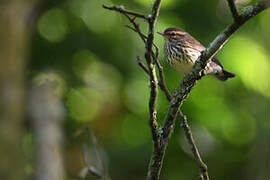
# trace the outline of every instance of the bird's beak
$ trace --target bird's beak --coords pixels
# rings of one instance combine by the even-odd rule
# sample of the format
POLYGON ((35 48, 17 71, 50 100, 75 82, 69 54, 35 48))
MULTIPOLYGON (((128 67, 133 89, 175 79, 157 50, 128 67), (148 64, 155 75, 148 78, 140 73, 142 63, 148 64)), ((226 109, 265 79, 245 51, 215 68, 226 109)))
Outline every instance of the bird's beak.
POLYGON ((156 32, 159 34, 163 36, 166 35, 162 32, 156 32))

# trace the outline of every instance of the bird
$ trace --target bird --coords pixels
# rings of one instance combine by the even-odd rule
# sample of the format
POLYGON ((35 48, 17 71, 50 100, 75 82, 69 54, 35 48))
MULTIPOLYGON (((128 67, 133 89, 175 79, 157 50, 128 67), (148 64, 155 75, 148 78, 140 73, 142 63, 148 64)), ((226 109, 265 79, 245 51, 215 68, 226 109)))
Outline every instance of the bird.
MULTIPOLYGON (((177 71, 185 75, 190 72, 195 62, 201 54, 206 48, 197 40, 193 37, 187 32, 180 28, 175 27, 171 27, 162 32, 156 32, 163 36, 165 41, 164 46, 164 50, 167 62, 173 68, 177 71)), ((222 81, 226 81, 229 78, 235 77, 235 74, 224 69, 222 65, 216 57, 211 58, 202 72, 206 75, 211 75, 222 81)))

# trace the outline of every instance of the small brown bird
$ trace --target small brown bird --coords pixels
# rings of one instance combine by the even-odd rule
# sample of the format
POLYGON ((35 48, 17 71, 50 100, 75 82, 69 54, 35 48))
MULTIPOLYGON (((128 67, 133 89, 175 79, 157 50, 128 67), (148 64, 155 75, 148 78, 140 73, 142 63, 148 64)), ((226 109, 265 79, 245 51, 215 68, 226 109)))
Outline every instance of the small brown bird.
MULTIPOLYGON (((188 33, 183 30, 179 28, 168 28, 163 32, 157 32, 164 37, 165 41, 164 49, 166 58, 168 63, 172 67, 177 71, 181 73, 186 74, 190 72, 195 62, 201 54, 202 51, 207 49, 188 33)), ((235 74, 232 73, 225 70, 219 61, 214 57, 207 63, 207 64, 204 70, 204 74, 212 75, 222 81, 226 81, 229 78, 235 77, 235 74)))

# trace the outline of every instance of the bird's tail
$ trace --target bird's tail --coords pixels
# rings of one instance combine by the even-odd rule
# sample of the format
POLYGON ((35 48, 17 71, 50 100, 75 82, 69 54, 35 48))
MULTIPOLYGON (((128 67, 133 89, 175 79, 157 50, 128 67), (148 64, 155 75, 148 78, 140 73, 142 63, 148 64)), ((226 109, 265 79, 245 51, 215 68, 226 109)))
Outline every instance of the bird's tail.
POLYGON ((222 72, 223 73, 215 74, 215 77, 222 81, 226 81, 228 78, 232 78, 236 76, 234 73, 227 71, 223 69, 222 72))

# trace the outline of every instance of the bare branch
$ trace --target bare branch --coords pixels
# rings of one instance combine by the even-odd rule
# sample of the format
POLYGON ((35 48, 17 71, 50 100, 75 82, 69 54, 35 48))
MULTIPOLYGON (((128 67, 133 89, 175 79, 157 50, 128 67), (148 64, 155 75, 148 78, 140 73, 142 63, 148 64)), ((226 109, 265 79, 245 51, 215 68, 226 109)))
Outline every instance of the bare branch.
MULTIPOLYGON (((129 26, 127 27, 138 33, 143 42, 145 43, 146 47, 145 57, 147 62, 147 69, 142 62, 143 61, 138 61, 139 65, 148 73, 150 80, 150 91, 149 110, 150 116, 149 123, 151 128, 153 140, 154 142, 154 146, 157 147, 159 146, 159 139, 158 128, 159 130, 158 124, 156 118, 156 108, 157 88, 157 84, 158 84, 154 65, 152 62, 151 58, 153 54, 152 50, 154 34, 154 27, 158 13, 158 9, 153 8, 153 13, 151 16, 147 17, 138 13, 125 10, 124 9, 124 8, 120 6, 121 7, 111 6, 111 7, 103 5, 103 8, 116 11, 121 13, 127 17, 134 28, 133 28, 129 26), (141 31, 138 24, 134 21, 136 17, 141 18, 147 20, 147 21, 149 25, 149 30, 148 37, 145 36, 141 31), (131 18, 130 15, 134 16, 134 18, 131 18)), ((154 6, 156 7, 157 5, 155 2, 154 6)), ((160 5, 160 0, 158 0, 158 1, 160 5)), ((158 7, 159 9, 159 4, 158 7)))
POLYGON ((152 50, 154 35, 154 28, 159 12, 161 0, 156 0, 154 3, 152 10, 152 14, 148 20, 149 20, 149 29, 147 42, 146 47, 146 51, 147 49, 145 56, 146 60, 150 65, 151 61, 151 58, 150 58, 152 50))
MULTIPOLYGON (((117 11, 125 15, 133 26, 133 27, 126 25, 126 27, 137 33, 139 33, 138 34, 143 42, 146 43, 147 39, 147 36, 143 34, 139 26, 140 25, 135 22, 135 18, 132 18, 128 15, 134 15, 135 17, 139 17, 133 14, 135 13, 130 14, 130 11, 119 11, 119 10, 124 8, 114 6, 110 7, 106 6, 103 5, 104 8, 117 11)), ((171 95, 166 85, 162 66, 161 65, 157 59, 159 54, 158 52, 158 48, 154 43, 153 45, 155 48, 155 54, 152 50, 152 57, 155 61, 155 63, 157 66, 159 73, 160 79, 158 82, 158 84, 163 92, 165 93, 167 99, 170 101, 172 96, 171 95)), ((144 64, 142 60, 139 60, 141 59, 137 57, 137 61, 139 66, 149 75, 149 72, 147 68, 144 64)))
POLYGON ((149 71, 150 73, 150 81, 151 85, 150 96, 149 104, 150 118, 149 122, 152 130, 152 135, 154 143, 154 151, 152 155, 150 160, 148 169, 147 180, 155 180, 159 179, 159 177, 162 165, 162 161, 163 157, 160 153, 160 149, 162 145, 160 143, 160 136, 159 127, 157 130, 155 124, 157 123, 156 120, 156 106, 155 108, 157 93, 157 80, 154 65, 155 61, 156 63, 156 57, 153 62, 151 59, 153 43, 154 35, 154 29, 155 25, 159 12, 161 1, 162 0, 155 0, 152 10, 152 14, 150 19, 149 17, 149 25, 148 30, 149 28, 148 36, 146 44, 146 49, 145 58, 147 62, 149 71), (155 137, 157 136, 158 138, 155 137))
POLYGON ((156 62, 158 68, 160 79, 158 83, 158 86, 159 84, 161 90, 165 93, 167 99, 169 102, 172 98, 172 96, 167 87, 167 86, 165 82, 165 78, 163 70, 163 68, 158 60, 156 62))
MULTIPOLYGON (((137 59, 138 63, 141 68, 148 74, 150 78, 151 92, 149 104, 150 114, 150 120, 149 120, 152 132, 153 139, 154 143, 154 151, 150 161, 147 179, 158 179, 162 165, 162 161, 166 147, 163 143, 160 145, 160 138, 158 125, 156 122, 156 116, 155 103, 157 95, 157 90, 156 85, 157 83, 154 66, 156 63, 159 73, 160 79, 158 82, 158 84, 163 92, 164 92, 166 96, 168 101, 171 101, 172 97, 167 87, 165 82, 165 78, 162 66, 158 60, 159 52, 159 48, 153 43, 154 33, 154 24, 158 15, 159 7, 160 5, 160 1, 156 1, 153 7, 151 19, 148 20, 149 26, 149 32, 148 37, 143 34, 140 29, 139 25, 135 22, 135 18, 131 18, 128 13, 122 12, 128 19, 133 26, 125 26, 127 27, 135 32, 139 35, 141 39, 146 45, 146 51, 145 56, 147 63, 148 67, 145 66, 142 60, 138 56, 137 59), (155 49, 155 53, 153 52, 152 47, 156 48, 155 49), (152 56, 153 62, 151 59, 152 56)), ((171 131, 173 130, 174 126, 175 125, 171 126, 171 131)))
POLYGON ((153 44, 153 45, 155 49, 155 53, 153 52, 152 51, 152 55, 155 61, 155 63, 157 66, 159 73, 160 81, 159 79, 158 85, 159 85, 161 90, 165 93, 167 99, 169 102, 172 98, 171 94, 168 89, 165 81, 165 77, 164 75, 163 68, 160 63, 158 59, 159 53, 159 49, 157 45, 155 44, 153 44))
POLYGON ((240 18, 238 12, 234 1, 236 0, 227 0, 228 4, 230 8, 230 10, 234 19, 234 20, 236 23, 239 19, 240 18))
POLYGON ((197 148, 193 137, 192 132, 187 122, 187 118, 180 112, 179 111, 178 115, 180 118, 181 126, 184 130, 186 138, 190 146, 191 151, 196 161, 198 166, 199 166, 201 174, 200 175, 201 179, 204 180, 209 180, 208 172, 207 171, 207 167, 206 165, 201 158, 198 148, 197 148))
POLYGON ((127 27, 137 33, 138 33, 138 34, 143 42, 146 43, 147 37, 147 36, 142 33, 140 29, 139 24, 136 23, 135 20, 126 15, 126 16, 132 24, 134 27, 128 26, 127 24, 126 27, 127 27))
MULTIPOLYGON (((169 139, 172 132, 175 121, 176 116, 183 102, 188 96, 191 90, 199 79, 203 76, 202 72, 206 65, 208 60, 212 58, 222 47, 230 37, 237 30, 247 21, 262 11, 270 6, 269 1, 264 0, 259 2, 245 10, 245 11, 242 15, 241 21, 235 22, 224 30, 223 32, 218 35, 205 51, 203 51, 201 55, 196 62, 190 73, 185 76, 179 88, 177 88, 173 94, 173 96, 165 121, 163 128, 163 134, 162 138, 163 140, 164 148, 166 148, 169 139)), ((163 152, 163 150, 160 151, 163 152)))
MULTIPOLYGON (((172 96, 168 89, 166 84, 165 82, 165 78, 163 70, 163 68, 158 60, 157 59, 156 64, 158 68, 160 79, 158 82, 158 84, 160 88, 164 93, 165 94, 168 101, 169 101, 169 103, 172 98, 172 96)), ((139 58, 141 57, 137 56, 137 61, 139 66, 149 75, 149 73, 148 69, 141 59, 139 58)))
POLYGON ((168 131, 173 123, 174 123, 175 117, 177 113, 179 108, 184 100, 186 99, 195 83, 199 79, 203 76, 202 71, 206 65, 208 60, 212 58, 222 47, 230 37, 237 30, 247 21, 252 17, 256 15, 268 7, 269 7, 269 1, 262 1, 250 7, 244 12, 242 16, 242 20, 240 22, 236 22, 231 25, 224 30, 223 32, 218 35, 205 51, 203 51, 201 55, 196 62, 190 73, 189 73, 184 77, 183 81, 174 93, 173 98, 171 102, 167 116, 165 119, 164 129, 163 127, 165 137, 169 137, 170 135, 170 131, 168 131))
POLYGON ((149 73, 148 69, 141 59, 139 58, 141 57, 137 56, 137 61, 139 66, 149 75, 149 73))
MULTIPOLYGON (((143 15, 138 16, 134 13, 129 11, 123 11, 123 8, 111 7, 104 7, 108 9, 117 11, 125 15, 133 25, 135 27, 131 29, 139 34, 146 46, 145 58, 147 63, 147 71, 143 63, 138 63, 148 74, 150 78, 150 98, 149 102, 150 120, 149 119, 154 145, 154 150, 149 165, 147 180, 158 180, 160 173, 166 148, 171 135, 174 129, 175 121, 177 115, 181 116, 180 108, 183 102, 188 96, 191 90, 199 79, 203 78, 203 70, 206 65, 208 60, 212 58, 222 47, 230 37, 237 30, 247 21, 251 18, 270 6, 269 0, 263 0, 248 8, 240 15, 238 15, 238 20, 226 28, 223 32, 219 34, 206 50, 201 53, 201 55, 196 62, 191 72, 183 78, 183 81, 171 96, 166 86, 162 67, 157 59, 158 57, 158 47, 153 43, 154 35, 154 27, 159 11, 161 0, 155 0, 151 15, 147 17, 143 15), (170 106, 162 128, 160 129, 156 120, 156 104, 155 106, 157 95, 157 79, 155 71, 155 64, 158 68, 160 77, 158 84, 165 93, 168 100, 170 100, 170 106), (146 19, 149 25, 149 30, 147 38, 141 31, 138 24, 136 24, 135 19, 130 17, 130 15, 141 18, 146 19), (153 45, 156 49, 155 54, 152 49, 153 45)), ((192 148, 192 151, 197 162, 201 170, 201 174, 200 178, 204 180, 208 180, 207 168, 201 159, 198 150, 195 145, 190 129, 185 119, 183 127, 186 129, 186 136, 192 148)), ((232 6, 233 12, 237 9, 232 6)))
MULTIPOLYGON (((150 80, 149 78, 150 84, 150 92, 149 107, 149 111, 150 115, 149 122, 151 128, 153 141, 154 141, 154 151, 159 148, 160 144, 159 143, 160 139, 159 132, 158 133, 159 127, 157 121, 156 113, 156 109, 157 91, 158 93, 157 86, 158 82, 155 70, 155 65, 151 58, 152 56, 152 50, 154 35, 154 29, 156 21, 156 20, 158 16, 160 5, 161 0, 156 0, 154 3, 153 9, 152 10, 152 14, 148 20, 149 27, 148 28, 148 35, 145 50, 146 48, 145 57, 148 66, 149 74, 150 80)), ((151 163, 150 161, 149 172, 153 172, 151 170, 151 163)))
POLYGON ((150 19, 146 16, 142 14, 136 12, 130 11, 125 9, 124 6, 118 6, 120 7, 116 6, 110 6, 102 5, 103 8, 110 10, 116 11, 123 14, 130 15, 146 20, 148 20, 150 19))

